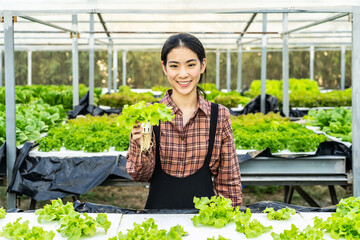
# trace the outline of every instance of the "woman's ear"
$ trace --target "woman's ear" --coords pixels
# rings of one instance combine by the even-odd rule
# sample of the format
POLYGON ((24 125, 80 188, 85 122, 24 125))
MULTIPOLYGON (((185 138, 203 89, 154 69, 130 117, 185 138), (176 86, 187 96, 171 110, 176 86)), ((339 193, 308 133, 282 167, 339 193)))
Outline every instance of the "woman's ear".
POLYGON ((165 67, 163 60, 162 62, 162 66, 164 74, 167 76, 166 65, 165 67))
POLYGON ((207 62, 206 58, 203 58, 203 60, 201 66, 201 73, 204 73, 206 68, 206 64, 207 62))

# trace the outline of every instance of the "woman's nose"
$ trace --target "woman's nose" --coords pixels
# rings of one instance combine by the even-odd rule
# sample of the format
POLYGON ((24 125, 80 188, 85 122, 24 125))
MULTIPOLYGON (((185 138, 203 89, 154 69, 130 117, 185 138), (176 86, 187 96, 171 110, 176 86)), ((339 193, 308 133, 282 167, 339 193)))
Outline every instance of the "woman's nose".
POLYGON ((180 68, 179 77, 187 77, 188 76, 188 72, 187 72, 186 68, 182 67, 180 68))

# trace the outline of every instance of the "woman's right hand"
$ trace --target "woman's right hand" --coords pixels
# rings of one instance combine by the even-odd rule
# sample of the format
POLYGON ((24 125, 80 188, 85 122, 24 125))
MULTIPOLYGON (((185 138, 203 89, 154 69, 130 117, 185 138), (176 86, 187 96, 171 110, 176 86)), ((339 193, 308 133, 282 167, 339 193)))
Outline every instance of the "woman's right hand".
POLYGON ((137 123, 137 125, 134 125, 131 131, 131 136, 132 140, 133 140, 140 145, 140 139, 142 136, 142 134, 143 128, 142 128, 140 123, 137 123))

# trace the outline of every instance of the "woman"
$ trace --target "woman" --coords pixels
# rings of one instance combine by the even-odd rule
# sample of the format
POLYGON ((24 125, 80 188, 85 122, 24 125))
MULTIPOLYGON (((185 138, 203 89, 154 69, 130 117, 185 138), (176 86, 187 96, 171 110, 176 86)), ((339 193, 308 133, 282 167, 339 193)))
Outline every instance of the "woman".
POLYGON ((150 182, 150 190, 145 209, 177 209, 194 208, 193 197, 215 196, 214 187, 217 194, 231 199, 234 207, 242 204, 242 196, 239 165, 235 149, 229 112, 227 108, 221 105, 212 104, 203 97, 204 91, 196 85, 202 80, 206 67, 205 51, 201 42, 191 34, 181 33, 169 37, 163 46, 161 56, 163 71, 172 87, 159 102, 171 107, 175 117, 171 122, 161 123, 159 127, 154 126, 153 147, 147 152, 140 154, 139 140, 141 136, 142 127, 136 126, 132 129, 127 157, 127 171, 135 181, 150 182))

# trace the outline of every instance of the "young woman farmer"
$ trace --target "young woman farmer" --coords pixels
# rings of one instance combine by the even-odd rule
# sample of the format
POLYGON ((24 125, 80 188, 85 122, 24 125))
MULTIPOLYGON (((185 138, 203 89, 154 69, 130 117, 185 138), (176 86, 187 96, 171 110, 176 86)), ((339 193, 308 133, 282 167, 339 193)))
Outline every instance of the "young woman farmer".
POLYGON ((126 167, 128 172, 135 181, 150 182, 150 189, 145 209, 177 209, 194 208, 193 197, 215 196, 214 187, 217 194, 231 199, 234 207, 242 204, 242 195, 239 165, 235 149, 229 112, 227 108, 221 105, 213 104, 203 98, 203 91, 196 85, 202 80, 206 67, 205 51, 201 42, 191 34, 181 33, 169 37, 163 46, 161 56, 163 71, 172 87, 159 102, 171 107, 175 118, 170 122, 161 123, 159 127, 154 125, 153 146, 148 152, 140 154, 139 140, 141 136, 142 127, 136 126, 132 128, 126 167))

